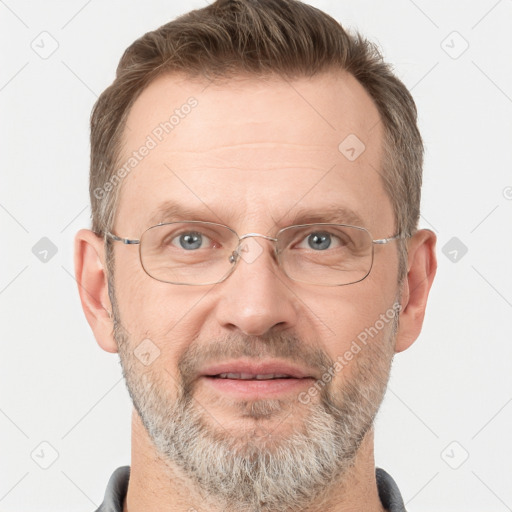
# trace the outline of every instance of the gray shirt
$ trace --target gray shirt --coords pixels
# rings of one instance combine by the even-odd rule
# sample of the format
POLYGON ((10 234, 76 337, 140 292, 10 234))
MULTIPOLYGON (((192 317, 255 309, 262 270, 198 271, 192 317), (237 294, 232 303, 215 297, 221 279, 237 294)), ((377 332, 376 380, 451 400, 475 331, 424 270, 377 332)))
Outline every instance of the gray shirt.
MULTIPOLYGON (((117 469, 112 475, 108 483, 103 503, 95 512, 123 512, 123 503, 127 492, 130 470, 130 466, 124 466, 117 469)), ((406 512, 402 497, 396 483, 390 475, 380 468, 376 468, 376 478, 379 496, 383 506, 389 512, 406 512)))

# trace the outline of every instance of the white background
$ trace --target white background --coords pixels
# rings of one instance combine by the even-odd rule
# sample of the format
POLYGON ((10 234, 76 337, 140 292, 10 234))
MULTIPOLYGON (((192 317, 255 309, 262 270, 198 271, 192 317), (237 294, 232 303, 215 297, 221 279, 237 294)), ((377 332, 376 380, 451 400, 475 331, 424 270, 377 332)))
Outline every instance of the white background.
MULTIPOLYGON (((376 425, 376 462, 397 480, 409 512, 468 511, 504 512, 512 509, 512 371, 512 341, 510 322, 512 315, 512 1, 341 0, 309 2, 377 42, 416 100, 426 149, 421 227, 429 227, 438 234, 439 271, 433 288, 423 332, 412 348, 396 357, 388 392, 376 425), (455 263, 445 246, 454 236, 459 247, 455 263), (460 243, 468 248, 461 257, 460 243)), ((101 503, 107 481, 115 467, 130 463, 130 404, 116 355, 106 354, 97 346, 82 313, 73 276, 72 243, 76 230, 89 226, 88 187, 88 120, 95 98, 112 80, 121 53, 134 39, 190 9, 205 6, 205 1, 48 0, 44 2, 0 0, 0 45, 1 166, 0 217, 2 238, 0 287, 1 335, 0 371, 0 511, 92 511, 101 503), (57 253, 44 264, 31 249, 45 236, 57 247, 57 253), (30 45, 47 52, 58 43, 56 51, 44 60, 30 45), (47 470, 37 465, 51 462, 54 449, 59 456, 47 470)))

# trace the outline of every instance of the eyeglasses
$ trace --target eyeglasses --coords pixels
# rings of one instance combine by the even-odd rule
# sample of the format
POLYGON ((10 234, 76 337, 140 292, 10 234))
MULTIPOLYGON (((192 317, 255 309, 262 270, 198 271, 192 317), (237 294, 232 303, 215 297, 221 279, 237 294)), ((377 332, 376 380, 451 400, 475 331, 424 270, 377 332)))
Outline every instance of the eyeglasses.
POLYGON ((202 221, 182 221, 157 224, 144 231, 139 240, 126 239, 106 231, 105 236, 125 244, 138 244, 141 264, 145 272, 151 277, 162 282, 180 285, 210 285, 222 282, 232 273, 241 259, 251 264, 264 250, 255 240, 247 240, 253 237, 259 237, 273 242, 277 262, 284 274, 294 281, 321 286, 338 286, 352 284, 363 280, 368 276, 373 265, 375 245, 384 245, 394 240, 407 238, 400 234, 387 238, 374 240, 367 229, 350 225, 322 223, 295 225, 280 229, 275 238, 257 233, 249 233, 240 237, 233 229, 221 224, 202 221))

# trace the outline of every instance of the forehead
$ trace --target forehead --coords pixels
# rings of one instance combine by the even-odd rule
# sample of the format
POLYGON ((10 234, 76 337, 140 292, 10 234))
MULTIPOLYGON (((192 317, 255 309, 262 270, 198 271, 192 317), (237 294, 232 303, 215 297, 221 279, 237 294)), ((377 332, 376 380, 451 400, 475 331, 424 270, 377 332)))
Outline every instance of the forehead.
POLYGON ((345 72, 330 72, 310 78, 297 79, 241 77, 215 82, 174 75, 164 75, 153 81, 136 100, 129 114, 123 136, 120 166, 125 168, 115 222, 117 229, 141 230, 156 219, 164 204, 176 202, 190 211, 208 216, 207 220, 224 221, 229 220, 263 222, 266 215, 269 219, 293 217, 294 209, 306 210, 338 205, 348 211, 352 210, 368 224, 391 219, 389 203, 382 186, 381 163, 383 128, 376 106, 357 80, 345 72))

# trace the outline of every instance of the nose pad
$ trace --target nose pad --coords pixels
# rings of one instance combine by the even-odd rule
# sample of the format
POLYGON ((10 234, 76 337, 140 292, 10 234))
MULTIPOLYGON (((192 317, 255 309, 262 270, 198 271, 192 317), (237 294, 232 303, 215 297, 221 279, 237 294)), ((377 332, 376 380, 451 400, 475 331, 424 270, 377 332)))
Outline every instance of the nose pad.
POLYGON ((246 263, 250 264, 257 260, 264 251, 263 245, 254 238, 258 236, 273 241, 275 240, 264 235, 254 234, 249 234, 242 238, 237 248, 233 251, 229 257, 229 262, 233 264, 238 262, 240 258, 246 263))
POLYGON ((237 262, 239 258, 239 254, 238 249, 235 249, 228 258, 230 263, 233 264, 237 263, 237 262))
POLYGON ((264 250, 261 244, 257 242, 254 237, 247 237, 239 246, 238 253, 240 258, 246 263, 251 264, 262 254, 264 250))

